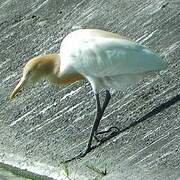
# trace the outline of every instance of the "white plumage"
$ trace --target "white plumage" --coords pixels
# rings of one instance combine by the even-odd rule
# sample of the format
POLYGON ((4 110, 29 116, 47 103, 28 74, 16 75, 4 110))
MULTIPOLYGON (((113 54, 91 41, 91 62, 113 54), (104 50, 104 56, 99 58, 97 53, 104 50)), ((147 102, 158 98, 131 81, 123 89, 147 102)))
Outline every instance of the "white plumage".
POLYGON ((20 90, 30 81, 37 81, 44 77, 44 78, 49 79, 50 82, 58 85, 69 84, 79 80, 83 80, 85 78, 90 82, 93 89, 96 100, 96 114, 93 125, 87 145, 84 152, 70 160, 84 156, 95 147, 92 146, 93 138, 100 143, 104 142, 117 134, 119 129, 116 127, 112 127, 104 131, 99 131, 98 128, 100 121, 106 108, 107 107, 111 97, 109 90, 110 88, 114 88, 122 90, 128 86, 135 83, 147 75, 166 68, 167 64, 161 59, 161 57, 145 47, 117 34, 96 29, 82 29, 73 32, 66 36, 62 42, 60 50, 60 54, 49 54, 35 57, 28 61, 28 62, 24 68, 22 78, 12 92, 9 98, 13 99, 20 90), (102 88, 106 90, 106 94, 104 102, 100 104, 99 92, 102 88), (109 134, 105 137, 101 138, 97 135, 107 133, 109 134))
POLYGON ((121 89, 121 90, 143 78, 147 74, 159 70, 165 69, 167 65, 161 58, 161 57, 154 53, 146 47, 129 40, 124 37, 118 36, 114 36, 117 34, 109 33, 105 31, 89 29, 90 30, 78 30, 67 35, 63 41, 61 45, 60 51, 61 59, 61 65, 60 69, 61 73, 72 73, 73 71, 77 72, 81 74, 88 79, 92 86, 95 93, 99 92, 99 90, 112 88, 121 89))

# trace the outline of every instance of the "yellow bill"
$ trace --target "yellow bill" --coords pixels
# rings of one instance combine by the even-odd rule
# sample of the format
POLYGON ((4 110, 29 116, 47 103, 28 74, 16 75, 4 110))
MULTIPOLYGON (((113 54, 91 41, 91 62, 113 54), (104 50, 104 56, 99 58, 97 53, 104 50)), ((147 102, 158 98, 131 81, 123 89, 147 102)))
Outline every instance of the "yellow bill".
POLYGON ((27 81, 23 78, 22 78, 14 89, 10 95, 10 99, 11 99, 15 98, 18 93, 18 91, 19 93, 25 84, 26 82, 27 81))

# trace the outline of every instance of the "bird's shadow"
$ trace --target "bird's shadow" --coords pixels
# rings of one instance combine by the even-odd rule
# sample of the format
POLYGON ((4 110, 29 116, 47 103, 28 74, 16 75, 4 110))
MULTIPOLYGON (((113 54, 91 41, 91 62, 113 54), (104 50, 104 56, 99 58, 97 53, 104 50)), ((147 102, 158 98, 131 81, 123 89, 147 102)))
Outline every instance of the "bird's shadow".
POLYGON ((119 133, 121 133, 135 126, 149 118, 168 108, 172 105, 179 101, 180 99, 180 94, 177 95, 166 102, 162 104, 157 107, 156 107, 152 110, 146 114, 137 121, 133 122, 127 127, 119 131, 119 133))
MULTIPOLYGON (((162 104, 157 107, 156 107, 152 110, 146 114, 138 120, 131 123, 130 124, 129 126, 125 127, 125 128, 120 130, 111 136, 108 136, 110 137, 104 139, 102 143, 101 141, 101 144, 105 142, 115 136, 130 129, 130 128, 134 127, 140 123, 153 116, 166 109, 180 100, 180 94, 177 95, 166 102, 162 104)), ((100 144, 96 146, 96 147, 100 145, 100 144)))
MULTIPOLYGON (((91 151, 92 150, 101 145, 107 141, 121 133, 122 133, 128 130, 133 127, 134 127, 140 123, 151 117, 168 108, 172 105, 179 101, 180 99, 180 94, 177 95, 166 102, 162 104, 155 108, 145 115, 138 120, 134 122, 130 123, 130 125, 125 128, 115 132, 115 133, 110 134, 108 137, 104 137, 101 141, 101 142, 91 147, 91 151)), ((78 156, 76 156, 68 160, 64 161, 65 162, 69 162, 76 159, 81 158, 81 155, 79 158, 79 154, 78 156)), ((83 157, 86 155, 82 156, 83 157)))

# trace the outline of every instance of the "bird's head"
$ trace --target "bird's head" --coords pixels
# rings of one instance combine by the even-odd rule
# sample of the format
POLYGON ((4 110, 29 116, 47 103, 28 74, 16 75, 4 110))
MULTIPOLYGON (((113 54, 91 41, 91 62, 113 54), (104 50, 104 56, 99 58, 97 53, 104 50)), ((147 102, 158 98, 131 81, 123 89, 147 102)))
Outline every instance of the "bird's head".
POLYGON ((52 74, 55 74, 58 69, 57 69, 59 66, 59 55, 57 54, 51 54, 47 55, 44 55, 35 57, 29 60, 23 69, 23 73, 22 77, 17 85, 12 92, 10 96, 10 99, 13 99, 22 89, 24 87, 28 84, 31 83, 35 83, 39 81, 40 79, 45 78, 51 78, 52 74))

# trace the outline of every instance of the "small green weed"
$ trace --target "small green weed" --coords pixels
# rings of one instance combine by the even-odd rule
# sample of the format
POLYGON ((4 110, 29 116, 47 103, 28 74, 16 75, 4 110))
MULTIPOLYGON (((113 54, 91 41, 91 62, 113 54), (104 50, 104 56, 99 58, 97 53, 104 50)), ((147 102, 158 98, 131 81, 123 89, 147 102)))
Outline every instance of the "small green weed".
POLYGON ((107 171, 106 166, 105 166, 104 170, 100 170, 100 169, 93 165, 87 165, 87 168, 91 170, 101 176, 103 176, 107 175, 107 171))

